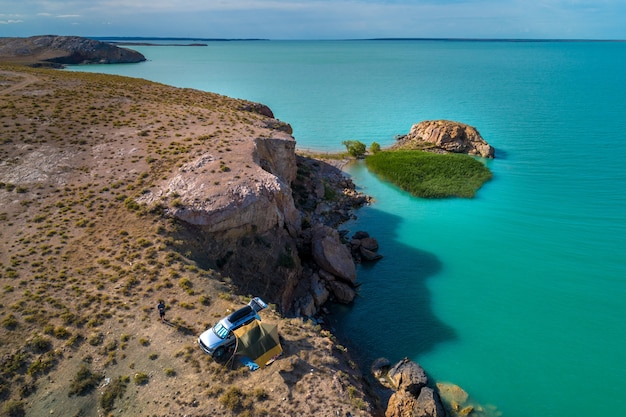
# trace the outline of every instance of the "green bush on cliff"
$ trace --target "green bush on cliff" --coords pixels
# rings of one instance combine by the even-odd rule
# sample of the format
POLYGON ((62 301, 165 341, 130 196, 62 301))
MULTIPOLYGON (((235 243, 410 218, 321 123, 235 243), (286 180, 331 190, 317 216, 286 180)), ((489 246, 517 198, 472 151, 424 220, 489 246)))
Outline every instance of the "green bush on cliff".
POLYGON ((369 170, 383 179, 389 181, 416 196, 426 198, 464 197, 471 198, 483 183, 491 179, 492 175, 488 168, 479 161, 470 156, 459 154, 437 154, 420 151, 406 150, 398 150, 396 151, 383 151, 366 157, 365 161, 369 170))

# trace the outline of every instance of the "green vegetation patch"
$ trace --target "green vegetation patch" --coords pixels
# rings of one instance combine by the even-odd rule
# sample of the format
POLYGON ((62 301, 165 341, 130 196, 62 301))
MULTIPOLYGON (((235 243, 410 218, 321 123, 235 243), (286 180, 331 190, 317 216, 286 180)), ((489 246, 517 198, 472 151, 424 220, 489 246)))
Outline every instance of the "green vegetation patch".
POLYGON ((492 178, 492 172, 479 161, 470 156, 459 154, 438 154, 420 151, 406 150, 382 151, 365 158, 366 164, 369 170, 383 179, 389 181, 416 196, 426 198, 437 198, 456 197, 473 198, 476 192, 484 183, 492 178))

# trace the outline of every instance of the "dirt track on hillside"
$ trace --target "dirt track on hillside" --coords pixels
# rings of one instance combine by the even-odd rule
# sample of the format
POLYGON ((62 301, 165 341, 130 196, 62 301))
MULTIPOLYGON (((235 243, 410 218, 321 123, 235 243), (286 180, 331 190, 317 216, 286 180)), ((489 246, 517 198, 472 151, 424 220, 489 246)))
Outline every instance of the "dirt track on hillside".
POLYGON ((39 78, 35 77, 34 75, 28 74, 22 74, 11 72, 4 71, 0 71, 0 75, 7 76, 11 76, 22 77, 23 80, 7 88, 0 90, 0 94, 10 94, 15 91, 19 90, 31 84, 38 82, 39 78))

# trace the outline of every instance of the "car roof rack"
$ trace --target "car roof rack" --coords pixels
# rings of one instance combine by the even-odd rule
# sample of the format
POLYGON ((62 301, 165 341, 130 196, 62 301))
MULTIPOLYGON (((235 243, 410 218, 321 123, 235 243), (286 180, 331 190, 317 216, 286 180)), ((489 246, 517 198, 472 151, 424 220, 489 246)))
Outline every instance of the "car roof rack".
POLYGON ((252 307, 248 305, 246 305, 240 309, 230 314, 227 318, 231 323, 235 322, 240 319, 248 315, 252 312, 252 307))

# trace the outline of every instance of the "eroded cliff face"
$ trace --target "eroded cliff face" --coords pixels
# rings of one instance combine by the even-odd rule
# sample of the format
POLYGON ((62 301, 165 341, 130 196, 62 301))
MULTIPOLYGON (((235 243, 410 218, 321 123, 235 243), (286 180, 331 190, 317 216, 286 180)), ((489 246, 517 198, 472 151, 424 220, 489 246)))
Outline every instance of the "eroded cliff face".
POLYGON ((267 296, 288 311, 293 301, 292 293, 301 273, 296 241, 301 229, 300 212, 296 209, 290 185, 296 176, 295 139, 284 132, 274 131, 269 137, 240 138, 235 155, 232 151, 227 163, 219 152, 205 152, 182 166, 150 192, 140 197, 137 202, 153 205, 164 200, 169 201, 169 207, 165 209, 166 214, 175 218, 194 230, 201 238, 200 258, 209 265, 231 276, 242 291, 267 296), (215 180, 217 171, 223 174, 220 181, 215 180))
POLYGON ((355 265, 349 246, 327 222, 334 226, 347 219, 351 209, 365 203, 367 199, 355 192, 353 184, 332 167, 319 168, 322 161, 306 164, 301 157, 299 170, 294 138, 284 131, 274 130, 267 136, 240 138, 236 153, 231 152, 227 163, 218 150, 200 154, 163 179, 158 185, 136 200, 149 206, 165 204, 164 213, 176 219, 188 228, 196 241, 194 258, 209 268, 215 268, 232 279, 242 293, 259 295, 279 305, 282 312, 295 315, 314 316, 331 296, 337 301, 348 303, 355 298, 356 273, 355 265), (323 196, 323 187, 332 187, 337 198, 327 202, 323 196), (302 202, 296 205, 295 196, 302 202), (215 181, 219 171, 221 180, 215 181), (294 186, 301 192, 294 194, 294 186), (300 170, 300 181, 295 182, 300 170))
MULTIPOLYGON (((312 316, 333 295, 340 301, 349 302, 355 297, 354 264, 345 241, 331 228, 348 219, 352 207, 366 202, 337 168, 318 160, 297 156, 290 126, 276 119, 266 106, 189 89, 178 89, 141 80, 88 74, 30 70, 23 73, 0 71, 10 86, 0 92, 17 96, 7 98, 17 117, 5 125, 13 140, 7 141, 7 156, 0 165, 0 180, 22 190, 36 187, 53 195, 57 187, 67 189, 74 184, 123 205, 132 213, 172 219, 172 231, 159 233, 169 248, 160 243, 157 252, 172 249, 204 270, 219 273, 226 282, 232 282, 237 293, 258 295, 277 305, 282 312, 312 316), (106 83, 107 93, 96 99, 81 96, 96 83, 106 83), (27 138, 24 134, 22 125, 35 126, 27 138), (313 248, 323 248, 313 256, 313 248)), ((7 201, 7 210, 20 211, 7 201)), ((101 222, 115 222, 119 220, 103 217, 101 222)), ((81 220, 80 225, 92 224, 81 220)))
POLYGON ((164 198, 176 200, 172 207, 167 210, 169 214, 191 225, 200 227, 204 232, 220 234, 226 237, 237 239, 250 232, 264 233, 275 227, 288 229, 295 236, 299 229, 299 214, 295 207, 291 193, 290 183, 295 176, 295 141, 291 136, 284 135, 270 138, 242 139, 238 147, 237 160, 226 163, 217 152, 208 152, 200 155, 194 160, 183 165, 172 176, 161 183, 159 187, 137 200, 151 204, 164 198), (220 181, 216 181, 215 173, 220 171, 226 174, 220 181))

